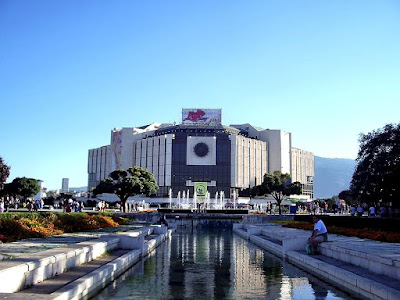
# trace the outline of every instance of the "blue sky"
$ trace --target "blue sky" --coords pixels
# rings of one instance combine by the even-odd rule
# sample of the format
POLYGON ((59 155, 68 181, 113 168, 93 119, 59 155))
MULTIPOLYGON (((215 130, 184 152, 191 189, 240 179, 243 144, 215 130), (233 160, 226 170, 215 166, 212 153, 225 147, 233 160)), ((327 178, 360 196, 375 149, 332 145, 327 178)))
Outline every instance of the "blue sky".
POLYGON ((400 1, 347 0, 339 1, 65 1, 34 1, 0 0, 0 154, 11 167, 10 182, 13 178, 24 176, 43 179, 49 189, 61 188, 62 177, 70 177, 70 186, 87 186, 87 150, 108 144, 112 128, 139 126, 153 122, 180 122, 182 108, 221 108, 223 124, 251 123, 256 126, 292 132, 292 145, 323 157, 357 158, 358 135, 400 121, 400 1))

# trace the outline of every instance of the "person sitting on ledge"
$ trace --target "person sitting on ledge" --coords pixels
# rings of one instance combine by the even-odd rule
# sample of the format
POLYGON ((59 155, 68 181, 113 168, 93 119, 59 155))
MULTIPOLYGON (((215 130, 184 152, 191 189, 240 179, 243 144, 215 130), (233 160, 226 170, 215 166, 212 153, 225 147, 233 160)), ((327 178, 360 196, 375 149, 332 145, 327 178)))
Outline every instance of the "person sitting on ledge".
POLYGON ((157 223, 157 224, 162 225, 166 225, 164 226, 168 227, 168 223, 164 216, 165 215, 161 215, 157 223))
POLYGON ((314 248, 314 253, 319 251, 318 250, 318 246, 320 243, 328 241, 328 236, 326 227, 324 223, 320 218, 319 216, 315 215, 313 217, 314 229, 311 236, 308 240, 308 243, 312 245, 314 248))

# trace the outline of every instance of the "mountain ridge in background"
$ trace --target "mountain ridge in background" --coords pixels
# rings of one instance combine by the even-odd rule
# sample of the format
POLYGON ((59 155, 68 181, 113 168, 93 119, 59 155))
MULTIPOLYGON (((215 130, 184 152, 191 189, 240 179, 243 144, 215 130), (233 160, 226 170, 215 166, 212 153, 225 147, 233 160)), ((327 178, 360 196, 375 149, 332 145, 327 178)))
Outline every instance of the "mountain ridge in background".
POLYGON ((314 156, 314 165, 315 169, 314 184, 314 199, 321 198, 330 198, 333 196, 337 195, 342 191, 348 189, 351 181, 355 166, 356 166, 356 161, 352 159, 334 158, 327 158, 316 156, 314 156))

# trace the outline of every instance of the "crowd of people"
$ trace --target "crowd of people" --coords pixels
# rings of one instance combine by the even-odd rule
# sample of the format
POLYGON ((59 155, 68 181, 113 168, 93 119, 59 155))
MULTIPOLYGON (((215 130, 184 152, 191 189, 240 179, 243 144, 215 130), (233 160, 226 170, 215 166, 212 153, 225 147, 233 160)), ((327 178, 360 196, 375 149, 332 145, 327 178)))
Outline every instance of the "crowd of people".
POLYGON ((352 216, 356 216, 360 217, 366 214, 370 217, 392 217, 393 213, 393 207, 385 204, 386 203, 372 203, 368 204, 364 202, 365 203, 360 203, 351 205, 350 210, 350 215, 352 216))
POLYGON ((63 212, 82 212, 84 207, 84 203, 82 201, 78 202, 77 200, 69 199, 65 199, 67 200, 62 199, 60 202, 60 206, 63 210, 63 212))
MULTIPOLYGON (((125 212, 138 212, 142 210, 145 210, 150 208, 150 204, 146 203, 143 201, 137 201, 128 200, 125 204, 125 212)), ((122 212, 123 210, 123 203, 121 202, 116 205, 116 208, 119 208, 122 212)))
POLYGON ((108 206, 108 204, 103 200, 102 200, 98 202, 97 205, 97 210, 101 212, 104 212, 105 210, 108 206))
POLYGON ((333 204, 332 207, 328 207, 327 201, 321 204, 317 201, 311 201, 313 202, 299 204, 297 208, 297 212, 303 212, 314 215, 319 214, 331 213, 336 214, 341 214, 362 217, 360 216, 379 217, 391 217, 393 214, 393 207, 385 203, 373 203, 367 204, 366 202, 362 203, 351 204, 351 205, 344 203, 333 204))
POLYGON ((25 207, 31 212, 33 211, 37 211, 43 208, 44 207, 44 203, 43 199, 29 199, 22 203, 20 203, 19 199, 15 198, 14 198, 9 199, 8 197, 4 199, 0 197, 0 213, 9 211, 9 209, 18 209, 20 206, 25 207))

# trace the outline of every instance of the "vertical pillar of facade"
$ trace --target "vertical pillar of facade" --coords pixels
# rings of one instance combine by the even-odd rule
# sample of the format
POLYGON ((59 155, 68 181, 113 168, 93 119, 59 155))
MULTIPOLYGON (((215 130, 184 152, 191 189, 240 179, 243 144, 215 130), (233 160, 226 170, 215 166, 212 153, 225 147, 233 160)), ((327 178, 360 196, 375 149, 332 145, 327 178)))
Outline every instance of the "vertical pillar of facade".
POLYGON ((231 183, 232 187, 234 187, 238 186, 238 163, 237 159, 238 155, 238 140, 236 135, 232 135, 228 138, 230 138, 231 144, 231 183))
POLYGON ((256 141, 255 144, 255 185, 260 185, 261 183, 261 144, 263 144, 259 141, 256 141))
POLYGON ((165 167, 166 141, 166 135, 161 137, 160 138, 159 159, 159 186, 165 186, 165 167))
POLYGON ((153 173, 153 138, 146 138, 147 143, 146 160, 146 168, 149 172, 153 173))
POLYGON ((173 135, 169 134, 167 135, 166 144, 166 154, 165 159, 166 157, 165 164, 165 185, 167 186, 171 186, 171 182, 172 164, 172 143, 173 135))
POLYGON ((250 181, 249 182, 250 176, 250 159, 249 154, 250 140, 245 138, 243 138, 243 160, 244 158, 243 165, 243 188, 249 187, 250 181))
POLYGON ((93 173, 93 150, 91 150, 93 149, 89 150, 88 155, 88 172, 89 174, 93 173))
POLYGON ((143 168, 145 168, 147 167, 146 162, 147 155, 146 157, 147 149, 147 141, 144 139, 142 139, 141 142, 141 162, 140 166, 143 168))
POLYGON ((101 167, 101 151, 99 148, 95 150, 96 167, 96 182, 99 182, 101 179, 101 171, 100 173, 101 167))
POLYGON ((106 168, 106 161, 107 149, 106 147, 102 147, 101 150, 101 180, 103 180, 108 177, 107 171, 106 168))
POLYGON ((268 166, 269 164, 268 157, 268 149, 269 145, 266 143, 262 143, 262 175, 262 179, 260 180, 263 180, 264 173, 265 174, 269 172, 268 166))
POLYGON ((255 153, 256 155, 255 148, 255 140, 253 139, 249 139, 249 152, 248 150, 249 156, 249 187, 253 187, 255 184, 255 153))
POLYGON ((153 144, 153 157, 152 164, 153 174, 156 181, 159 186, 160 186, 158 179, 159 169, 159 157, 160 137, 158 136, 156 137, 154 137, 153 144))
POLYGON ((242 187, 244 178, 243 177, 243 160, 244 162, 243 154, 244 156, 243 149, 243 137, 238 137, 237 140, 238 141, 237 146, 237 167, 237 183, 235 187, 242 187))
POLYGON ((135 152, 134 161, 136 166, 140 166, 141 168, 141 142, 140 140, 135 142, 135 150, 136 148, 135 152))

